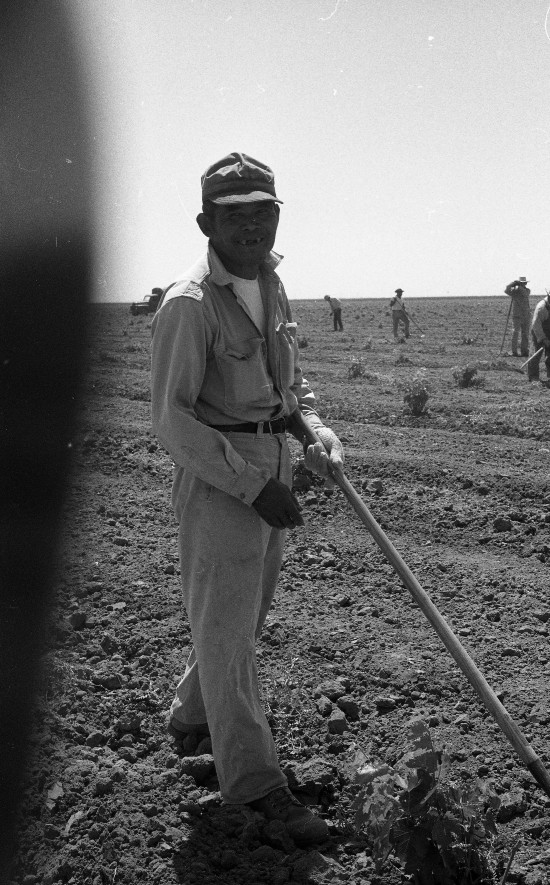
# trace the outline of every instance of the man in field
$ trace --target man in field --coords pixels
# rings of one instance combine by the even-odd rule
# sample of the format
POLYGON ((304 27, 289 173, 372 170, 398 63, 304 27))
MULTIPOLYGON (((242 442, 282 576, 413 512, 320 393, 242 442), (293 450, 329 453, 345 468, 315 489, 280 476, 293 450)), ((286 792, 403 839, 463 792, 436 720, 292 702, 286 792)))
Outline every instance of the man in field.
POLYGON ((527 281, 525 277, 520 277, 507 285, 504 291, 512 300, 511 309, 513 325, 512 342, 512 356, 519 356, 518 351, 518 340, 521 335, 521 356, 527 357, 529 352, 529 330, 531 317, 529 300, 530 290, 527 286, 527 281))
POLYGON ((170 730, 183 736, 210 734, 222 799, 229 804, 249 804, 268 818, 283 821, 294 840, 303 843, 322 841, 328 834, 326 823, 292 797, 278 763, 274 743, 259 696, 255 644, 274 597, 287 529, 303 525, 300 508, 290 489, 293 475, 285 430, 303 436, 292 424, 292 413, 298 408, 323 441, 306 450, 306 466, 326 477, 329 464, 342 465, 343 449, 335 434, 323 425, 314 409, 314 396, 300 369, 296 332, 284 288, 275 270, 282 257, 273 251, 280 211, 271 168, 244 154, 233 152, 208 168, 202 177, 202 211, 196 219, 209 244, 206 255, 167 291, 153 322, 152 365, 152 412, 154 431, 175 462, 172 499, 178 522, 183 593, 194 645, 170 710, 170 730))
POLYGON ((409 338, 409 318, 402 301, 403 291, 400 287, 395 290, 395 297, 391 299, 390 304, 392 319, 392 324, 394 339, 396 343, 399 338, 399 325, 403 323, 405 338, 409 338))
POLYGON ((328 301, 333 319, 333 327, 334 331, 343 331, 342 314, 342 309, 341 302, 338 298, 325 295, 324 300, 328 301))
MULTIPOLYGON (((550 294, 547 294, 545 298, 538 302, 535 308, 531 328, 531 335, 535 353, 544 347, 545 364, 547 376, 546 386, 550 385, 550 294)), ((539 380, 540 364, 542 352, 528 362, 528 375, 529 381, 539 380)))

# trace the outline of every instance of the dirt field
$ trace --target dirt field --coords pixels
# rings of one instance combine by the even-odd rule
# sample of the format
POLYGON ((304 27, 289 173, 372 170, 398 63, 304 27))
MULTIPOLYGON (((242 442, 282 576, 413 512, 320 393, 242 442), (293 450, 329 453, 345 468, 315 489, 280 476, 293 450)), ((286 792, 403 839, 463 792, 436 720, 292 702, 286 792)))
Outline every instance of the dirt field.
MULTIPOLYGON (((354 759, 394 766, 409 748, 406 724, 415 715, 428 725, 435 748, 449 756, 445 780, 464 790, 476 783, 495 796, 496 835, 485 857, 499 882, 514 846, 518 846, 506 881, 531 885, 550 881, 550 800, 532 779, 340 492, 326 493, 318 480, 297 490, 307 525, 290 535, 278 595, 258 649, 265 703, 280 755, 291 782, 330 822, 331 842, 313 851, 302 850, 252 812, 220 806, 212 757, 188 755, 165 734, 166 713, 191 641, 180 599, 175 523, 170 510, 171 460, 151 435, 149 413, 149 318, 132 318, 125 304, 92 307, 87 371, 57 591, 37 719, 44 722, 33 737, 33 758, 21 818, 21 862, 12 879, 18 885, 101 885, 322 882, 393 883, 408 881, 394 850, 377 870, 367 823, 354 822, 354 759)), ((333 333, 326 302, 292 302, 302 344, 302 367, 318 396, 319 412, 346 444, 346 475, 478 665, 544 763, 550 764, 550 638, 550 390, 518 371, 522 360, 499 354, 508 305, 504 298, 410 300, 407 305, 415 321, 408 341, 394 345, 386 301, 344 301, 344 333, 333 333), (408 414, 403 398, 413 381, 429 394, 424 414, 408 414), (466 367, 478 368, 470 387, 458 387, 466 367)), ((435 872, 425 882, 456 881, 435 872)), ((297 464, 301 450, 291 442, 297 464)))

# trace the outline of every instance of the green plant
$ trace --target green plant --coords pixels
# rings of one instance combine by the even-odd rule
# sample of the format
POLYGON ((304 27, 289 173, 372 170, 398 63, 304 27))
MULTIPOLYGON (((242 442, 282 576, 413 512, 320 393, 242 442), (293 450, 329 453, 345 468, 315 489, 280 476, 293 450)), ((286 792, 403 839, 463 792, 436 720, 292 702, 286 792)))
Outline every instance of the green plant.
POLYGON ((365 375, 365 368, 364 363, 361 357, 354 357, 351 361, 348 367, 348 379, 352 380, 361 377, 365 375))
POLYGON ((425 413, 426 404, 429 398, 429 391, 424 377, 420 374, 415 377, 403 385, 405 408, 414 416, 419 416, 425 413))
POLYGON ((368 838, 378 870, 391 853, 397 856, 403 865, 404 871, 416 885, 492 885, 495 881, 495 867, 491 850, 496 831, 495 816, 501 802, 490 787, 478 781, 464 788, 444 780, 448 767, 447 756, 435 751, 428 727, 421 719, 415 718, 409 722, 408 737, 411 747, 393 767, 385 763, 371 764, 362 753, 355 760, 355 783, 359 788, 353 804, 356 830, 368 838))
POLYGON ((475 386, 481 386, 485 383, 483 377, 475 378, 477 371, 476 367, 465 365, 467 366, 455 366, 452 371, 453 377, 459 387, 464 388, 475 386))

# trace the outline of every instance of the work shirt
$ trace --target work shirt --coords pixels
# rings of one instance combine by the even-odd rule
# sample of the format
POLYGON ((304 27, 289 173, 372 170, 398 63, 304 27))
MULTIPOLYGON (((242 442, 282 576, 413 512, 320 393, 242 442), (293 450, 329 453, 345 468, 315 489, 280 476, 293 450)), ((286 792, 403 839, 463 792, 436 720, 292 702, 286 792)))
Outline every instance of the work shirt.
POLYGON ((179 468, 186 469, 204 481, 251 505, 270 477, 267 472, 245 461, 235 450, 226 436, 211 426, 267 421, 290 415, 298 406, 314 429, 323 426, 315 411, 315 397, 301 371, 296 340, 296 328, 282 283, 274 269, 282 258, 273 251, 260 268, 258 278, 266 321, 267 334, 263 335, 251 318, 244 302, 234 291, 231 277, 210 245, 208 252, 175 284, 169 288, 152 324, 152 419, 154 432, 179 468))
POLYGON ((530 289, 522 285, 516 285, 513 283, 509 283, 505 289, 505 293, 512 298, 512 316, 515 317, 530 315, 530 302, 529 304, 530 289))
POLYGON ((534 311, 531 330, 537 341, 540 342, 545 338, 550 341, 550 297, 547 297, 537 303, 534 311))
POLYGON ((390 302, 390 306, 393 311, 404 311, 404 306, 400 297, 396 295, 390 302))
POLYGON ((331 310, 333 312, 337 309, 341 309, 341 301, 338 299, 334 297, 329 297, 328 299, 331 310))
POLYGON ((233 291, 239 301, 251 319, 265 338, 267 329, 265 313, 258 279, 250 280, 238 277, 232 274, 228 274, 232 285, 233 291))

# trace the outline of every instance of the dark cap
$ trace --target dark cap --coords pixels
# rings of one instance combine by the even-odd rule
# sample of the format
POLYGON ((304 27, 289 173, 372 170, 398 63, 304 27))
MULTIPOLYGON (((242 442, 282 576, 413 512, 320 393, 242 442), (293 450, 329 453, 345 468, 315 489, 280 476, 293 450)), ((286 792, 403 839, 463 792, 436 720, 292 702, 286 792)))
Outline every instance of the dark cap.
POLYGON ((397 288, 395 291, 394 289, 395 293, 401 293, 399 294, 403 293, 404 290, 400 288, 397 288))
POLYGON ((233 152, 210 166, 201 177, 202 197, 203 201, 210 201, 217 204, 226 204, 246 202, 258 202, 266 200, 282 203, 276 196, 274 181, 274 172, 266 165, 245 154, 233 152))

